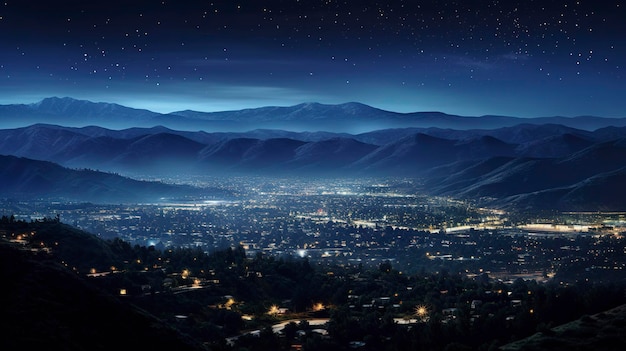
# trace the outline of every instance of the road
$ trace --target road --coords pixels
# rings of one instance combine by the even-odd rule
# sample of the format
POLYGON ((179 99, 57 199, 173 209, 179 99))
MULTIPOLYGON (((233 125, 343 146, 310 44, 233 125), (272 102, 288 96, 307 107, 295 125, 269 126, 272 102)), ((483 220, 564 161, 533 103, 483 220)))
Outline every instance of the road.
MULTIPOLYGON (((309 319, 297 319, 287 320, 277 324, 271 326, 274 333, 278 333, 284 329, 286 325, 292 322, 297 323, 302 321, 306 321, 311 326, 319 326, 324 325, 330 320, 327 318, 313 318, 309 319)), ((239 335, 231 337, 226 339, 227 343, 231 345, 240 337, 244 335, 252 335, 256 336, 260 335, 261 330, 257 329, 243 333, 239 335)))

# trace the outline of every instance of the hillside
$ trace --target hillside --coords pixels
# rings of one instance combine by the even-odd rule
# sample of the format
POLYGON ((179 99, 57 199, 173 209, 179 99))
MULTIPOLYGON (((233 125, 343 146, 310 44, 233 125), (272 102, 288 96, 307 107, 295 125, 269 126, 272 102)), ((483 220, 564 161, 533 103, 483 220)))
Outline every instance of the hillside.
POLYGON ((626 304, 591 316, 585 316, 572 322, 550 329, 540 332, 529 337, 500 347, 501 351, 518 351, 529 350, 540 351, 544 350, 557 351, 563 350, 564 351, 576 350, 585 351, 622 350, 626 349, 626 334, 623 333, 626 329, 626 304))
POLYGON ((626 204, 621 200, 624 195, 624 187, 620 185, 625 181, 626 154, 624 138, 607 142, 597 143, 564 157, 555 158, 517 157, 499 157, 453 164, 430 170, 426 177, 426 185, 434 194, 471 199, 485 197, 494 198, 493 204, 503 207, 530 209, 548 209, 586 211, 591 210, 618 211, 626 209, 626 204))
MULTIPOLYGON (((0 278, 2 282, 3 300, 2 314, 5 322, 0 332, 0 349, 5 350, 44 349, 67 350, 109 350, 118 349, 125 350, 140 349, 207 350, 204 346, 180 333, 162 321, 130 304, 99 289, 85 280, 84 275, 78 275, 68 267, 61 264, 43 251, 34 252, 23 248, 18 244, 10 243, 0 237, 0 278)), ((81 246, 91 253, 104 253, 92 245, 98 240, 94 240, 91 244, 81 246)), ((68 238, 56 225, 57 238, 68 238)), ((89 241, 89 237, 73 234, 74 239, 81 237, 89 241)), ((10 229, 3 226, 3 234, 10 229)), ((19 224, 13 230, 20 231, 19 224)))
POLYGON ((24 200, 42 199, 53 200, 81 201, 103 203, 144 202, 158 201, 164 198, 173 198, 189 196, 212 196, 217 195, 224 196, 225 193, 215 189, 200 189, 190 186, 172 185, 156 182, 140 181, 114 174, 85 169, 81 170, 76 170, 65 168, 55 163, 11 156, 0 156, 0 197, 24 200))
MULTIPOLYGON (((310 133, 281 130, 253 130, 249 132, 190 132, 162 127, 115 130, 93 126, 79 128, 42 124, 21 128, 0 130, 0 154, 41 161, 35 168, 33 162, 2 157, 4 183, 0 190, 0 196, 22 198, 45 197, 66 198, 81 201, 151 201, 164 197, 196 195, 191 189, 124 179, 112 173, 158 177, 204 176, 335 177, 408 177, 420 180, 426 186, 421 190, 432 195, 456 197, 507 208, 527 208, 569 210, 600 210, 621 211, 626 209, 626 202, 621 194, 626 164, 626 129, 622 127, 609 127, 591 131, 553 124, 538 125, 525 123, 505 128, 459 130, 435 128, 410 128, 386 129, 360 134, 325 132, 310 133), (95 169, 110 173, 79 171, 74 169, 95 169), (49 161, 67 169, 62 170, 42 161, 49 161)), ((206 195, 223 194, 214 189, 206 195)), ((319 109, 316 104, 303 109, 319 109)), ((359 105, 359 111, 367 108, 359 105)))
MULTIPOLYGON (((250 257, 242 246, 208 254, 197 248, 170 248, 165 250, 129 244, 119 239, 106 240, 60 222, 58 217, 26 222, 3 216, 0 220, 0 275, 5 303, 2 308, 3 316, 12 322, 2 328, 0 346, 4 351, 39 348, 80 350, 147 349, 202 350, 201 342, 212 350, 289 350, 293 344, 308 344, 311 350, 349 350, 353 340, 367 345, 364 350, 451 349, 494 349, 503 343, 530 336, 539 329, 544 335, 561 337, 568 346, 579 337, 594 338, 591 328, 602 328, 592 345, 598 350, 612 350, 608 345, 624 346, 624 312, 617 318, 609 317, 613 312, 580 318, 584 331, 549 331, 546 326, 568 322, 582 316, 624 304, 624 281, 580 281, 562 284, 557 281, 544 283, 520 278, 507 282, 484 275, 479 278, 447 271, 409 274, 395 270, 389 262, 373 267, 317 264, 305 258, 278 257, 263 254, 250 257), (423 306, 425 300, 431 315, 430 320, 407 324, 394 322, 415 316, 415 306, 423 306), (304 319, 324 319, 328 324, 315 326, 296 322, 304 319), (274 304, 288 309, 284 316, 267 313, 274 304), (284 334, 275 334, 265 327, 285 325, 284 334), (329 338, 321 338, 314 329, 326 328, 329 338), (320 311, 315 307, 321 300, 329 306, 320 311), (446 306, 456 306, 457 315, 450 315, 446 306), (258 337, 241 333, 258 330, 258 337), (225 344, 226 337, 235 343, 232 347, 225 344), (383 298, 390 292, 398 292, 393 297, 383 298), (373 300, 378 307, 371 309, 373 300)), ((512 245, 518 245, 518 239, 501 236, 512 245)), ((552 340, 545 345, 557 344, 552 340)))

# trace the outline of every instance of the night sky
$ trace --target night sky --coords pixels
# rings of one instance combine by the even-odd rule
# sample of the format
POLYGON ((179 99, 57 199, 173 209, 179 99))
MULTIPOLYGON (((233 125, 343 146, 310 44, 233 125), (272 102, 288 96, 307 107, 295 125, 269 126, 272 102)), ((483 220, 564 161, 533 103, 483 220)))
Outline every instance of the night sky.
POLYGON ((595 115, 609 117, 626 117, 626 1, 496 1, 347 1, 261 0, 235 1, 62 0, 58 1, 0 0, 0 104, 35 102, 49 96, 63 96, 114 103, 161 112, 184 110, 215 111, 267 106, 289 106, 304 102, 339 103, 355 101, 388 110, 402 112, 437 111, 468 116, 493 114, 523 117, 595 115))

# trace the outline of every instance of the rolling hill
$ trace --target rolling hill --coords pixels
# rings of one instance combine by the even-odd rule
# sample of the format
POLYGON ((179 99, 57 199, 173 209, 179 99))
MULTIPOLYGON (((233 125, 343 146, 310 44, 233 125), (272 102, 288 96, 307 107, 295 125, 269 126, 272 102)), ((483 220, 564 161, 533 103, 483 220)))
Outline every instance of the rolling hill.
MULTIPOLYGON (((621 198, 609 197, 612 189, 620 189, 621 172, 613 173, 626 166, 626 137, 612 139, 625 129, 606 129, 590 132, 551 125, 539 126, 524 124, 519 126, 490 130, 393 129, 364 134, 307 133, 261 130, 244 133, 213 133, 178 131, 162 127, 113 130, 96 127, 75 128, 38 124, 23 128, 0 130, 0 154, 56 163, 61 166, 82 169, 98 169, 109 173, 165 175, 178 176, 186 174, 207 175, 247 175, 322 177, 412 177, 423 180, 426 191, 434 195, 494 201, 498 206, 544 207, 551 206, 561 209, 594 209, 604 203, 603 208, 618 210, 626 208, 621 198)), ((4 158, 5 187, 1 190, 5 196, 34 196, 45 189, 48 195, 89 198, 111 201, 118 196, 138 199, 159 191, 169 197, 171 189, 149 189, 145 184, 132 186, 110 175, 108 181, 104 175, 77 176, 76 170, 60 172, 50 164, 37 172, 26 166, 18 169, 17 159, 4 158)))
POLYGON ((160 201, 164 198, 174 198, 192 196, 202 196, 225 195, 215 189, 200 189, 188 186, 172 185, 156 182, 138 181, 115 174, 84 169, 80 170, 68 169, 52 162, 35 160, 12 156, 0 156, 0 197, 22 200, 36 200, 34 199, 77 201, 103 203, 146 202, 160 201))
POLYGON ((208 349, 199 342, 181 333, 166 322, 103 290, 73 270, 74 264, 82 266, 89 264, 103 265, 112 262, 113 253, 103 241, 94 236, 59 223, 34 224, 16 223, 13 228, 3 224, 1 233, 5 234, 12 230, 25 230, 36 231, 40 241, 57 248, 54 256, 9 242, 4 237, 0 238, 0 278, 3 282, 3 293, 4 303, 2 313, 7 322, 1 330, 0 347, 4 350, 37 349, 41 348, 58 350, 165 349, 194 351, 208 349), (61 264, 60 258, 67 264, 61 264))
POLYGON ((499 349, 503 351, 512 351, 533 350, 537 351, 548 350, 552 351, 569 350, 579 350, 583 351, 590 350, 620 350, 626 347, 626 338, 623 332, 626 322, 626 304, 591 316, 584 316, 572 322, 541 332, 535 334, 527 338, 501 346, 499 349))

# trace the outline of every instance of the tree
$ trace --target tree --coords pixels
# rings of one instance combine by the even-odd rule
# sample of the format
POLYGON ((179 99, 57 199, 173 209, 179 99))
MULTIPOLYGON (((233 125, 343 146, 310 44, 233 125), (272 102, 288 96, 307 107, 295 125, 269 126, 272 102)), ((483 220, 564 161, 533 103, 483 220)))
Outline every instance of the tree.
POLYGON ((296 323, 293 321, 284 326, 283 333, 286 339, 289 341, 293 340, 296 336, 297 335, 297 331, 300 329, 296 323))
POLYGON ((393 268, 391 262, 388 260, 386 260, 380 264, 379 267, 379 271, 382 273, 389 273, 391 272, 393 268))

